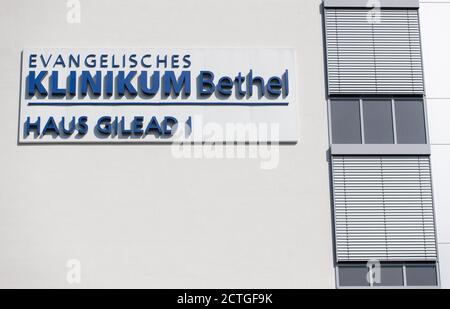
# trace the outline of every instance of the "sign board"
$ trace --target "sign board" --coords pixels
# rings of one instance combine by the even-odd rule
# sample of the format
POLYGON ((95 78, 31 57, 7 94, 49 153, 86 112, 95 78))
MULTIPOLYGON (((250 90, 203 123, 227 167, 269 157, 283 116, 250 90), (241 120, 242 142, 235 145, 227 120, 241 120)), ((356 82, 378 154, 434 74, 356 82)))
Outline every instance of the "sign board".
POLYGON ((29 49, 23 51, 22 58, 19 143, 60 143, 189 142, 296 142, 298 138, 298 109, 296 95, 295 52, 291 49, 147 49, 29 49))

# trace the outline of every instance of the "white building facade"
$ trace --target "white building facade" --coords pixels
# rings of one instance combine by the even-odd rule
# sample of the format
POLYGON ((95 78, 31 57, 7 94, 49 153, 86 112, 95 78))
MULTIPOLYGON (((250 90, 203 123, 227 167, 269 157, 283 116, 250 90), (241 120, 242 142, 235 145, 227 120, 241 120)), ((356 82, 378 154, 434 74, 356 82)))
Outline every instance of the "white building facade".
MULTIPOLYGON (((0 150, 0 288, 132 288, 386 288, 450 288, 450 231, 447 226, 450 198, 447 192, 450 136, 445 114, 450 98, 445 71, 450 62, 446 57, 450 44, 445 35, 450 29, 447 19, 450 2, 441 1, 291 0, 237 1, 215 2, 202 0, 140 1, 17 1, 0 1, 0 61, 1 65, 0 150), (207 70, 209 65, 221 72, 245 69, 248 61, 254 70, 270 74, 288 67, 290 92, 276 98, 233 98, 239 106, 228 107, 229 98, 206 99, 201 106, 152 103, 142 106, 84 105, 50 104, 42 98, 30 99, 23 95, 29 84, 26 72, 36 51, 45 55, 58 49, 69 55, 83 49, 95 53, 148 49, 170 54, 188 52, 194 56, 194 69, 207 70), (226 122, 263 123, 269 121, 280 124, 280 139, 256 148, 262 137, 238 143, 227 153, 216 145, 226 141, 216 136, 215 143, 195 143, 188 154, 179 152, 178 142, 101 140, 94 134, 87 141, 24 136, 26 116, 35 114, 32 105, 39 105, 39 115, 68 115, 74 110, 91 115, 120 112, 172 113, 178 117, 192 114, 219 119, 220 128, 226 122)), ((280 71, 280 88, 288 87, 280 71)), ((122 98, 136 105, 136 99, 122 98)))

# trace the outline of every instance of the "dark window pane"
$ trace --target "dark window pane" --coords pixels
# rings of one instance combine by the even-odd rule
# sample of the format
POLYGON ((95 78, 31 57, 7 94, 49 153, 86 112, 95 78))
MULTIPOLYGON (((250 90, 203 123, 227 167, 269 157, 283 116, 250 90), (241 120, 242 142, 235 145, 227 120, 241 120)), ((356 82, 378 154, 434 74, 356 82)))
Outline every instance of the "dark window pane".
POLYGON ((397 265, 393 266, 389 265, 383 265, 381 266, 380 275, 380 283, 378 283, 374 282, 374 286, 388 286, 392 287, 403 286, 404 283, 403 278, 403 266, 401 265, 397 265))
POLYGON ((340 286, 345 287, 364 287, 369 286, 369 282, 367 280, 368 273, 368 269, 365 265, 357 266, 339 266, 338 270, 339 276, 339 282, 340 286))
POLYGON ((437 286, 437 274, 435 265, 406 265, 406 281, 408 286, 437 286))
POLYGON ((363 116, 365 140, 365 144, 393 144, 394 142, 393 124, 392 115, 392 106, 390 100, 364 100, 363 103, 363 116))
POLYGON ((360 115, 359 100, 333 100, 331 103, 332 136, 333 144, 361 144, 361 134, 360 115))
POLYGON ((396 125, 397 135, 397 142, 400 144, 426 144, 425 120, 422 100, 399 100, 395 102, 396 125))

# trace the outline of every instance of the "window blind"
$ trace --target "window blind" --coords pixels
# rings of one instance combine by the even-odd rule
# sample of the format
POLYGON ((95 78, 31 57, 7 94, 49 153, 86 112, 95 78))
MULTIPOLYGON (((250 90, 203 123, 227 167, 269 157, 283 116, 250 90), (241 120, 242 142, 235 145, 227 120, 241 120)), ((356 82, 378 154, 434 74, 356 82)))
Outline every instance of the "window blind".
POLYGON ((373 259, 384 261, 433 261, 437 259, 431 180, 430 163, 429 156, 333 156, 332 161, 336 247, 337 262, 354 261, 367 261, 373 259))
POLYGON ((328 89, 330 95, 335 94, 423 94, 424 90, 418 9, 380 9, 374 12, 367 9, 325 8, 325 19, 328 73, 328 89))

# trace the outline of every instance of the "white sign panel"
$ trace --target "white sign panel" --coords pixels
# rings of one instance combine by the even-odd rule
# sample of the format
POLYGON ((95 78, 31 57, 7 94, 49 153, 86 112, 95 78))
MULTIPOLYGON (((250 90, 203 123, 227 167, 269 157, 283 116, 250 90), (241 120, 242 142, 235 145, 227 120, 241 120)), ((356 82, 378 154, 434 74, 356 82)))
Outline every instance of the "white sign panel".
POLYGON ((22 53, 22 64, 19 143, 64 143, 187 142, 298 142, 298 103, 296 99, 295 52, 290 49, 143 49, 29 49, 22 53))

